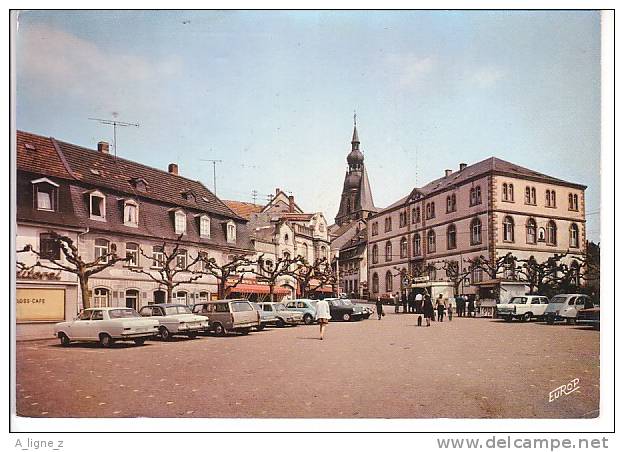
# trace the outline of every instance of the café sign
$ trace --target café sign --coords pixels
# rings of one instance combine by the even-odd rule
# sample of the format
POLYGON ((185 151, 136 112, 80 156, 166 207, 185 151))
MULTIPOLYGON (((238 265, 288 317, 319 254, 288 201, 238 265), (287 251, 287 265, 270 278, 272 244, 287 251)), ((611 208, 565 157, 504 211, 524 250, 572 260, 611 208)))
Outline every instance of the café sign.
POLYGON ((16 322, 59 321, 65 320, 65 289, 24 288, 16 288, 16 322))

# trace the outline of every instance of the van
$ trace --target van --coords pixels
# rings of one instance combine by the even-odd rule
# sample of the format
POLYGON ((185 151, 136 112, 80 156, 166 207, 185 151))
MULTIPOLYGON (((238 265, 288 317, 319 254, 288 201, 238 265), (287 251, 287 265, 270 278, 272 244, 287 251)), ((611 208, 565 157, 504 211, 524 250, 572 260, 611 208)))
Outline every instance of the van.
POLYGON ((220 336, 224 336, 229 332, 238 332, 242 334, 248 334, 253 327, 259 327, 261 324, 260 314, 247 299, 232 299, 230 300, 216 300, 198 303, 194 305, 192 309, 193 313, 207 317, 209 322, 209 330, 220 336))
POLYGON ((594 307, 594 304, 588 296, 583 294, 560 294, 554 296, 550 301, 545 311, 544 315, 548 324, 554 324, 555 321, 560 320, 564 320, 570 324, 574 324, 576 320, 578 311, 582 309, 586 309, 594 307))

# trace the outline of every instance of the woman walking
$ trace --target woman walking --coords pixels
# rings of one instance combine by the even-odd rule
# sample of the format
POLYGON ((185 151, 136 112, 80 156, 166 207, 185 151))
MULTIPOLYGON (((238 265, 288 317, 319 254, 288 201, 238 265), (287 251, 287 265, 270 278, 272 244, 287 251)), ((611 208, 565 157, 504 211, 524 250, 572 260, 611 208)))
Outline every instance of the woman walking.
POLYGON ((316 318, 319 323, 320 327, 320 340, 323 340, 325 330, 326 326, 329 322, 331 316, 328 302, 325 300, 319 300, 316 304, 316 318))
POLYGON ((378 297, 376 301, 376 311, 378 316, 378 320, 381 320, 381 318, 384 314, 383 309, 383 304, 380 297, 378 297))
POLYGON ((427 326, 428 328, 430 326, 431 318, 435 317, 434 316, 434 311, 430 296, 427 293, 424 297, 423 304, 423 314, 426 318, 427 326))

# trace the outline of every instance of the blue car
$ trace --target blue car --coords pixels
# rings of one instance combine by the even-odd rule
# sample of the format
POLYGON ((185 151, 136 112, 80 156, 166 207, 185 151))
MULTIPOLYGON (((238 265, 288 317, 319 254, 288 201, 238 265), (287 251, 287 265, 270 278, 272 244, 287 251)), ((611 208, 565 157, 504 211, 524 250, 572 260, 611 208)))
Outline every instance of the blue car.
POLYGON ((307 325, 313 324, 315 322, 316 312, 316 300, 304 299, 298 299, 294 300, 288 301, 285 305, 287 309, 303 313, 303 322, 307 325))

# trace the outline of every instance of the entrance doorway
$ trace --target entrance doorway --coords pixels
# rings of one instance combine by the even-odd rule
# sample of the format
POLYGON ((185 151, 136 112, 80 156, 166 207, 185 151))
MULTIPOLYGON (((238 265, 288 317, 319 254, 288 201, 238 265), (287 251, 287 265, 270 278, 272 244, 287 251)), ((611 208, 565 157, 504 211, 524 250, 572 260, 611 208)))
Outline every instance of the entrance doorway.
POLYGON ((166 292, 162 290, 158 290, 153 293, 154 301, 154 303, 165 303, 166 301, 166 292))
POLYGON ((137 290, 131 289, 126 291, 126 307, 138 310, 138 305, 139 291, 137 290))

